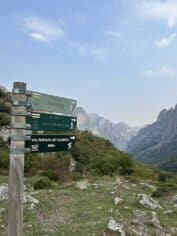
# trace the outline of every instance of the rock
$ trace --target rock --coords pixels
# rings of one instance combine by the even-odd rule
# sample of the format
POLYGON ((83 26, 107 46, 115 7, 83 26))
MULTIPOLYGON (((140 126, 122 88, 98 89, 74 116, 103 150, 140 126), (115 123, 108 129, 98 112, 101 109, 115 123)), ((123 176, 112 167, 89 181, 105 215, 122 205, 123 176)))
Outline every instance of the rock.
POLYGON ((166 210, 168 211, 164 211, 163 214, 165 215, 166 214, 170 214, 174 212, 171 210, 166 210))
POLYGON ((4 209, 6 208, 0 208, 0 218, 6 210, 4 209))
POLYGON ((162 209, 162 208, 156 200, 155 200, 149 196, 145 194, 138 194, 138 198, 141 200, 139 201, 140 203, 141 204, 146 207, 151 209, 155 209, 158 208, 162 209))
POLYGON ((173 204, 173 206, 177 207, 177 195, 175 195, 172 197, 171 204, 173 204))
POLYGON ((8 198, 8 187, 6 186, 0 186, 0 201, 7 200, 8 198))
POLYGON ((156 215, 156 212, 152 212, 152 216, 151 221, 154 226, 158 229, 163 229, 161 225, 160 226, 160 222, 156 215))
POLYGON ((118 197, 115 197, 114 200, 114 204, 117 205, 122 203, 123 201, 123 199, 118 197))
POLYGON ((132 222, 132 224, 137 225, 144 226, 144 224, 146 220, 146 213, 139 210, 136 210, 133 212, 136 218, 137 219, 133 219, 132 222))
POLYGON ((76 187, 82 190, 87 189, 87 188, 90 184, 89 185, 88 181, 79 181, 76 183, 76 187))
POLYGON ((111 219, 110 219, 108 223, 108 229, 111 230, 115 232, 119 232, 121 236, 125 236, 125 234, 124 227, 122 223, 117 223, 115 220, 111 219))
POLYGON ((70 159, 70 163, 69 168, 70 172, 73 172, 75 170, 76 164, 76 160, 75 162, 74 157, 73 159, 71 155, 70 159))
POLYGON ((134 187, 138 186, 135 184, 130 185, 133 187, 134 187))
POLYGON ((39 202, 39 200, 32 197, 28 194, 24 192, 23 199, 24 204, 25 203, 29 202, 34 204, 38 204, 39 202))
POLYGON ((127 190, 131 189, 130 188, 130 187, 124 184, 122 187, 127 190))
POLYGON ((112 208, 107 211, 110 213, 114 212, 113 211, 113 208, 112 208))
MULTIPOLYGON (((0 201, 7 200, 8 198, 8 187, 6 186, 0 186, 0 201)), ((38 204, 39 202, 40 201, 32 197, 28 194, 25 192, 24 191, 23 198, 23 203, 25 203, 29 202, 34 204, 38 204)))
POLYGON ((114 183, 120 185, 121 183, 121 179, 118 177, 117 177, 114 183))

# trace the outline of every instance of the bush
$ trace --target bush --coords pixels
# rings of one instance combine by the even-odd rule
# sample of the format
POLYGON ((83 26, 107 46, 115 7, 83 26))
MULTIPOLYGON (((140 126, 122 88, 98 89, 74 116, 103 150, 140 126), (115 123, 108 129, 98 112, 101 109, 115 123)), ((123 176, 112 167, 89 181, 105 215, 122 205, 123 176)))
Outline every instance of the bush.
POLYGON ((119 170, 121 175, 130 175, 134 172, 133 167, 133 159, 131 157, 124 153, 122 153, 119 158, 118 160, 119 170))
POLYGON ((168 184, 159 185, 156 190, 152 193, 152 197, 154 197, 159 198, 164 197, 170 193, 168 192, 176 192, 177 190, 177 184, 175 183, 166 183, 168 184))
POLYGON ((73 172, 72 175, 72 180, 74 181, 78 181, 82 179, 83 179, 83 177, 81 173, 77 172, 73 172))
POLYGON ((33 176, 37 174, 42 171, 44 174, 45 175, 54 180, 62 183, 67 181, 71 178, 69 168, 70 161, 68 156, 66 154, 56 153, 57 154, 41 155, 37 155, 36 158, 31 158, 31 162, 30 166, 29 176, 33 176))
POLYGON ((166 182, 167 182, 173 179, 174 177, 171 173, 165 172, 161 172, 160 174, 159 172, 158 178, 157 176, 158 181, 163 183, 166 182))
POLYGON ((1 138, 0 139, 0 168, 7 169, 9 168, 9 149, 6 143, 3 142, 1 138))
POLYGON ((0 112, 0 126, 6 126, 10 125, 11 120, 11 116, 9 114, 2 112, 0 112))
POLYGON ((45 176, 49 178, 49 180, 53 181, 57 181, 58 179, 58 177, 56 173, 49 171, 43 171, 39 173, 39 176, 45 176))
POLYGON ((46 177, 40 177, 33 185, 33 186, 35 190, 40 189, 47 189, 51 187, 52 186, 51 182, 48 177, 44 176, 46 177))

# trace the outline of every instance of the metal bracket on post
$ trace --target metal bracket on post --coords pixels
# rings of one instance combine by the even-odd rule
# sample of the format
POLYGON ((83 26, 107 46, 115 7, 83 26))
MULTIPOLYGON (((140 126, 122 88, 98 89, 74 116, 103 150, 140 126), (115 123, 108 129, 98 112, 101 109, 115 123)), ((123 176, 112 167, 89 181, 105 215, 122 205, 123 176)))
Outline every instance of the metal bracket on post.
POLYGON ((31 136, 27 135, 9 135, 9 137, 11 140, 12 141, 24 141, 31 140, 31 136))
POLYGON ((26 90, 23 88, 14 88, 12 92, 14 94, 22 94, 26 95, 26 90))
POLYGON ((27 116, 27 112, 15 111, 14 110, 11 114, 14 116, 25 116, 26 117, 27 116))
POLYGON ((13 101, 12 106, 21 106, 25 107, 26 106, 26 102, 20 101, 13 101))
POLYGON ((32 95, 32 91, 26 91, 26 96, 31 96, 32 95))
POLYGON ((10 149, 11 154, 24 154, 29 151, 25 149, 10 149))
POLYGON ((31 129, 31 125, 29 124, 17 123, 13 123, 15 124, 11 124, 11 129, 31 129))

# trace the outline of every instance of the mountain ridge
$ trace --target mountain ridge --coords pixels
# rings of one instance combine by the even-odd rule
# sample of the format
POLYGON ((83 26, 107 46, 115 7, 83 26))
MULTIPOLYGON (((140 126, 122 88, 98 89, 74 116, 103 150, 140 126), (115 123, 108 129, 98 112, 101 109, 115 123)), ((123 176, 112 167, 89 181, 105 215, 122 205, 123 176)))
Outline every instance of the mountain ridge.
POLYGON ((123 151, 126 151, 126 147, 131 138, 135 135, 140 128, 138 127, 132 127, 127 124, 124 122, 114 123, 103 117, 95 113, 91 113, 91 114, 87 113, 82 107, 78 107, 75 112, 76 117, 77 115, 78 121, 78 129, 83 131, 87 130, 91 132, 96 135, 103 137, 107 139, 112 143, 113 143, 115 147, 123 151))
POLYGON ((132 138, 127 147, 127 151, 133 155, 137 160, 147 164, 150 164, 157 167, 162 165, 165 166, 164 163, 165 163, 177 156, 177 105, 168 110, 164 109, 160 112, 155 122, 139 130, 136 136, 132 138))

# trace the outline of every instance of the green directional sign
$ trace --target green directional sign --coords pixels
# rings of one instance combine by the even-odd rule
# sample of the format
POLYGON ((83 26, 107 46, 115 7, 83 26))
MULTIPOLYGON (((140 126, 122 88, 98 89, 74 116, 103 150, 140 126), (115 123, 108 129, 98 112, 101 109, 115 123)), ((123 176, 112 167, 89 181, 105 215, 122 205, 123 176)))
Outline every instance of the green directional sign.
POLYGON ((76 127, 77 122, 77 118, 73 116, 47 114, 45 113, 32 112, 31 114, 30 112, 28 117, 27 115, 26 122, 26 123, 30 125, 32 130, 36 130, 51 131, 59 131, 68 132, 74 130, 76 127))
POLYGON ((35 153, 56 152, 61 151, 69 151, 73 146, 75 142, 76 138, 74 135, 41 135, 37 134, 39 135, 30 135, 30 140, 25 141, 25 146, 30 152, 35 153))
POLYGON ((32 91, 31 93, 32 94, 28 96, 27 102, 27 106, 35 110, 51 112, 59 113, 70 114, 75 110, 77 104, 76 100, 74 100, 66 98, 50 95, 36 92, 32 91))

